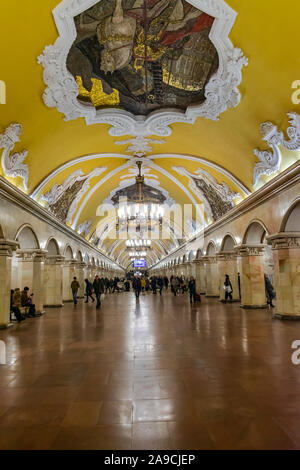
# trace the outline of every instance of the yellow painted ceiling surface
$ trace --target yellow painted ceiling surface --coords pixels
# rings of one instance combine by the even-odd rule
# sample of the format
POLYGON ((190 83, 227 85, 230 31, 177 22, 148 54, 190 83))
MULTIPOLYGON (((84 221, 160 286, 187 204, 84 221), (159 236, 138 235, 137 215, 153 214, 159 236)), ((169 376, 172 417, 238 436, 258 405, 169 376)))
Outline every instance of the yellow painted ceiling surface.
MULTIPOLYGON (((289 0, 283 4, 281 0, 227 0, 227 3, 239 14, 229 36, 235 46, 240 47, 249 61, 249 66, 242 69, 243 80, 239 88, 242 95, 241 101, 237 108, 228 110, 222 114, 218 123, 199 117, 194 125, 178 124, 172 125, 173 132, 164 145, 153 145, 153 155, 173 153, 201 158, 225 168, 252 192, 253 174, 256 158, 253 153, 254 148, 268 149, 262 140, 259 127, 262 122, 271 121, 284 131, 288 125, 287 112, 292 110, 299 112, 299 106, 293 104, 291 99, 293 82, 300 79, 300 29, 298 25, 300 14, 300 0, 289 0)), ((116 146, 114 141, 128 138, 124 137, 116 139, 108 134, 109 126, 102 124, 87 126, 83 118, 67 122, 56 109, 46 107, 42 99, 42 94, 46 87, 43 80, 43 68, 37 62, 37 58, 42 52, 45 46, 54 43, 58 35, 52 14, 53 8, 59 4, 59 0, 11 0, 1 1, 0 29, 1 58, 0 71, 0 80, 5 81, 7 88, 7 105, 0 105, 0 134, 10 123, 17 122, 23 125, 21 140, 15 147, 14 151, 29 150, 25 163, 29 166, 29 194, 49 175, 62 165, 84 155, 113 153, 120 155, 120 159, 104 158, 74 164, 51 179, 43 189, 43 193, 50 190, 55 183, 60 184, 73 172, 81 168, 86 174, 97 166, 107 166, 106 172, 91 181, 91 188, 111 171, 127 162, 121 156, 126 154, 126 146, 116 146)), ((172 170, 172 166, 183 166, 192 173, 202 167, 220 182, 225 181, 231 190, 241 192, 234 183, 220 172, 200 163, 174 159, 161 159, 154 161, 188 188, 188 179, 172 170)), ((95 215, 95 208, 120 182, 121 172, 101 186, 90 199, 88 205, 83 209, 78 224, 92 217, 94 229, 98 221, 95 215)), ((157 172, 161 186, 179 203, 191 202, 186 194, 167 177, 157 172)), ((299 154, 284 151, 281 171, 299 159, 299 154)), ((14 184, 22 188, 21 179, 9 179, 14 184)), ((263 184, 271 177, 262 177, 259 185, 263 184)))

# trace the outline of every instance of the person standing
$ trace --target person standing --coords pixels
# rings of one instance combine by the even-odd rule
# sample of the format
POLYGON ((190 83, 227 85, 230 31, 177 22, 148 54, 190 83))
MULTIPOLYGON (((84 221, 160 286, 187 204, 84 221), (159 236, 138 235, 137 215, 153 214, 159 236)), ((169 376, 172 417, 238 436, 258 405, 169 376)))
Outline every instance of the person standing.
POLYGON ((275 294, 273 286, 269 278, 265 273, 264 275, 265 283, 265 287, 267 300, 267 304, 272 308, 274 308, 273 299, 275 298, 275 294))
POLYGON ((190 302, 192 305, 193 301, 195 304, 197 299, 196 296, 196 282, 193 276, 191 276, 189 281, 188 284, 188 289, 190 296, 190 302))
POLYGON ((88 303, 89 297, 91 298, 93 302, 95 301, 94 297, 92 295, 92 285, 88 279, 85 279, 86 289, 85 293, 86 295, 86 299, 85 303, 88 303))
POLYGON ((99 309, 101 306, 101 295, 104 291, 104 283, 102 279, 101 280, 97 274, 93 283, 93 287, 95 295, 97 300, 96 309, 99 309))
POLYGON ((168 291, 169 280, 167 276, 166 277, 165 275, 164 280, 165 289, 168 291))
POLYGON ((231 282, 228 274, 225 275, 225 280, 223 288, 224 288, 225 294, 225 302, 226 304, 228 297, 230 300, 231 303, 233 299, 232 297, 232 294, 233 290, 231 282))
POLYGON ((80 287, 79 282, 78 282, 76 277, 75 276, 71 284, 71 288, 72 292, 74 305, 77 305, 77 297, 78 291, 80 287))
POLYGON ((137 299, 139 298, 141 290, 141 281, 139 277, 137 276, 135 276, 132 282, 132 286, 135 292, 135 295, 137 299))

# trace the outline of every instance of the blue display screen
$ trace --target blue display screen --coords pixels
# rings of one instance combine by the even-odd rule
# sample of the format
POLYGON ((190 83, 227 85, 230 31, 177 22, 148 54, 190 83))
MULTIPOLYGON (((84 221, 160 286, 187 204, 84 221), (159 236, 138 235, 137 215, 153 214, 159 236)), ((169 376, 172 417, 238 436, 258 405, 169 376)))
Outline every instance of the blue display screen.
POLYGON ((146 260, 135 260, 133 263, 133 267, 136 268, 146 268, 146 260))

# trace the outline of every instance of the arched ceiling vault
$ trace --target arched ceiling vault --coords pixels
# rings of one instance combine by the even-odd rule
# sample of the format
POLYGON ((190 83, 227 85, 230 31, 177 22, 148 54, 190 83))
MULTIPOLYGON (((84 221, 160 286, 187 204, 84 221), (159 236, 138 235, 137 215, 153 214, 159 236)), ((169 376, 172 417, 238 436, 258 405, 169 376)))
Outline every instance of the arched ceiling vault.
MULTIPOLYGON (((209 224, 279 173, 299 159, 300 145, 289 145, 287 140, 279 147, 270 147, 269 141, 275 126, 285 134, 291 124, 300 136, 300 121, 286 114, 291 111, 297 114, 299 105, 292 98, 294 81, 299 78, 299 53, 300 31, 297 23, 300 12, 299 0, 292 0, 285 6, 278 0, 212 0, 154 0, 155 9, 149 14, 164 15, 163 4, 168 4, 170 18, 180 23, 180 28, 168 26, 167 35, 161 36, 160 53, 162 68, 168 63, 168 50, 172 50, 175 32, 183 46, 207 30, 206 46, 213 47, 219 34, 229 34, 229 40, 223 37, 223 52, 218 48, 211 70, 217 69, 216 56, 226 69, 230 64, 236 70, 235 99, 213 119, 213 106, 204 112, 208 97, 196 114, 196 105, 189 108, 191 101, 190 88, 184 89, 187 110, 167 114, 169 121, 159 128, 154 115, 144 118, 133 116, 132 110, 137 104, 120 102, 108 118, 107 105, 97 111, 91 120, 91 103, 77 102, 78 87, 69 67, 70 85, 64 89, 65 95, 57 89, 58 102, 54 107, 50 81, 67 66, 58 61, 52 48, 41 55, 45 46, 54 44, 60 33, 62 46, 71 40, 64 32, 64 20, 54 21, 53 8, 71 4, 70 0, 43 0, 42 5, 32 1, 11 0, 1 5, 0 40, 2 45, 0 78, 7 86, 6 105, 0 105, 0 174, 48 209, 87 239, 125 266, 130 263, 123 239, 117 242, 109 237, 115 225, 115 219, 99 209, 104 202, 109 202, 115 192, 134 181, 136 170, 134 154, 145 154, 143 168, 147 184, 161 191, 168 200, 180 205, 192 205, 193 222, 184 235, 185 239, 194 234, 197 229, 209 224), (214 4, 231 19, 221 33, 222 18, 212 14, 214 4), (271 152, 273 168, 268 168, 264 160, 266 154, 254 153, 255 149, 271 152), (70 96, 78 114, 72 110, 64 121, 66 102, 71 110, 70 96), (231 62, 222 56, 227 47, 231 55, 231 62), (50 90, 47 97, 42 96, 47 86, 50 90), (47 61, 52 52, 52 69, 47 61), (203 14, 194 11, 201 5, 203 14), (146 133, 144 122, 149 122, 146 133), (43 75, 43 68, 50 73, 43 75)), ((76 4, 78 19, 70 19, 70 31, 76 34, 75 25, 85 21, 87 4, 101 17, 101 7, 111 9, 110 16, 115 19, 122 6, 124 18, 139 31, 137 19, 141 0, 97 0, 73 0, 72 9, 76 4)), ((171 232, 169 239, 153 242, 152 250, 147 256, 152 264, 180 244, 179 236, 171 232)), ((106 87, 101 93, 112 100, 123 91, 106 87)), ((167 96, 183 106, 182 92, 174 91, 167 96)), ((135 57, 135 62, 123 64, 120 70, 135 66, 135 78, 141 64, 135 57)), ((133 41, 132 49, 136 57, 141 38, 141 32, 133 41)), ((101 69, 108 81, 108 72, 104 72, 104 55, 101 51, 101 69)), ((67 47, 75 45, 88 36, 86 32, 67 47)), ((168 81, 175 77, 175 69, 169 68, 168 81)), ((88 70, 88 62, 81 62, 87 65, 81 71, 84 77, 88 70)), ((96 33, 100 44, 101 37, 97 25, 96 33)), ((174 217, 170 216, 169 224, 174 223, 174 217)), ((205 87, 211 83, 208 76, 205 87)))

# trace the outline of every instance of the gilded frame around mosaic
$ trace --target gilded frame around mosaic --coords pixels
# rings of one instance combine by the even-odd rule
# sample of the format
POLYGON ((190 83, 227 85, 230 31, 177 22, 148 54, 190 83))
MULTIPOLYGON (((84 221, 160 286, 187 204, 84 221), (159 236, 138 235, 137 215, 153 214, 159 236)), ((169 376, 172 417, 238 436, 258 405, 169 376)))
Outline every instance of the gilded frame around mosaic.
MULTIPOLYGON (((146 116, 141 114, 136 115, 126 110, 109 107, 102 109, 97 109, 93 106, 84 104, 78 100, 79 87, 84 85, 70 73, 67 67, 67 61, 70 49, 76 40, 77 32, 74 18, 106 0, 63 0, 53 11, 54 18, 59 32, 59 36, 55 44, 45 48, 43 54, 39 56, 38 61, 44 68, 44 80, 47 86, 43 96, 45 104, 49 107, 55 107, 64 114, 66 120, 70 120, 84 117, 87 124, 104 123, 112 125, 108 133, 114 136, 130 135, 137 136, 148 136, 152 135, 167 136, 172 133, 170 124, 178 122, 194 123, 197 117, 201 116, 208 119, 217 120, 222 113, 231 107, 235 107, 239 104, 241 97, 238 87, 242 79, 241 70, 248 62, 240 49, 234 47, 228 37, 237 15, 223 0, 184 0, 185 4, 193 6, 191 8, 199 10, 205 15, 215 18, 210 31, 209 38, 218 53, 219 65, 218 71, 210 77, 204 92, 205 100, 199 104, 194 103, 188 106, 186 110, 175 109, 170 107, 158 109, 146 116)), ((117 96, 117 90, 112 86, 111 102, 116 104, 117 96)), ((157 0, 155 6, 161 3, 170 4, 174 0, 157 0)), ((109 72, 111 65, 104 61, 103 71, 109 72)), ((121 0, 117 0, 114 4, 116 9, 122 7, 121 0)), ((129 19, 119 12, 123 19, 123 27, 129 19)), ((111 51, 106 51, 107 44, 104 44, 103 56, 111 51)), ((139 48, 138 39, 135 47, 139 48)), ((124 60, 125 51, 120 61, 124 60)))

